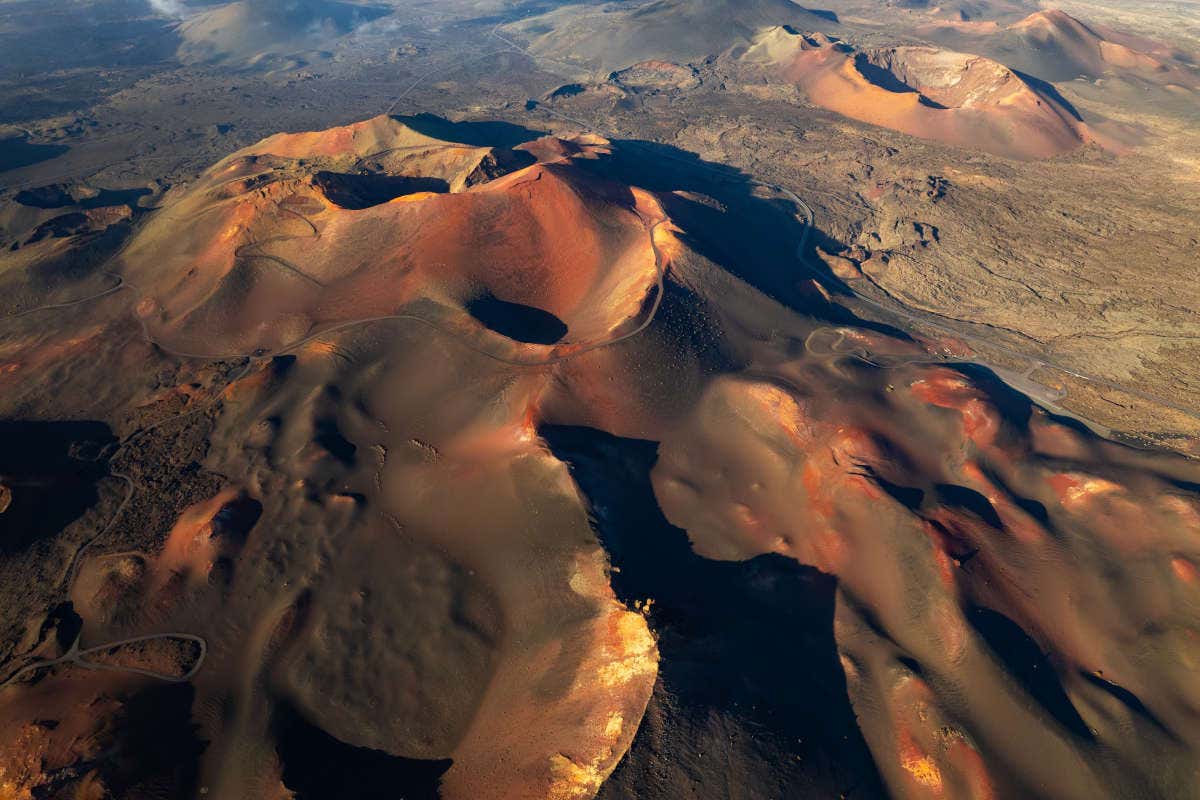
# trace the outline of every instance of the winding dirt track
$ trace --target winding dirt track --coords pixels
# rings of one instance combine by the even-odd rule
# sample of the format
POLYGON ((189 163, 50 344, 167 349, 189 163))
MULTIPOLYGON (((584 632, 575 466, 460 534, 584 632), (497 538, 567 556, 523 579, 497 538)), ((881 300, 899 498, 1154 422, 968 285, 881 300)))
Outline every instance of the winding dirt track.
POLYGON ((168 632, 127 638, 84 649, 79 648, 78 637, 66 654, 55 659, 34 662, 18 670, 2 682, 0 686, 16 680, 26 674, 40 669, 49 668, 66 663, 93 670, 123 672, 128 672, 172 683, 181 683, 189 681, 201 669, 207 650, 207 642, 203 637, 183 632, 168 632), (172 639, 192 642, 198 645, 199 652, 192 666, 181 675, 173 675, 137 667, 116 665, 87 660, 86 655, 110 650, 127 645, 159 640, 172 639))

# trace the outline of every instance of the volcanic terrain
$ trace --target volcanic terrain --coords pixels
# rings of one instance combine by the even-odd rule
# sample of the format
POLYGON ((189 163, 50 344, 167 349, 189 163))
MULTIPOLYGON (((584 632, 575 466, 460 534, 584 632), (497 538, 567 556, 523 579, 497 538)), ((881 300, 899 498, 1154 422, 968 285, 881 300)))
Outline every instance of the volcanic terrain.
POLYGON ((1186 69, 1181 63, 1178 52, 1156 42, 1089 26, 1062 11, 1050 10, 1035 13, 1008 27, 1008 31, 1024 40, 1028 48, 1039 53, 1038 60, 1030 64, 1030 71, 1051 80, 1067 79, 1081 75, 1096 77, 1115 70, 1126 70, 1149 81, 1165 84, 1175 83, 1190 88, 1197 88, 1198 73, 1193 69, 1186 69))
POLYGON ((15 56, 1 73, 0 221, 0 798, 602 800, 837 798, 1179 798, 1200 794, 1200 461, 1200 291, 1194 278, 1200 192, 1194 50, 1158 16, 1117 30, 1100 23, 1159 0, 1139 0, 1106 16, 1037 8, 1024 0, 837 0, 808 10, 792 2, 465 0, 238 2, 25 0, 0 5, 0 39, 15 56))
MULTIPOLYGON (((11 793, 61 791, 315 797, 357 770, 366 792, 461 798, 585 798, 648 782, 632 777, 695 746, 720 752, 758 725, 698 689, 731 678, 693 661, 680 592, 706 592, 645 571, 638 551, 653 547, 698 579, 708 560, 757 563, 759 603, 824 607, 796 631, 828 648, 806 685, 787 685, 752 665, 745 697, 827 723, 804 744, 806 762, 780 771, 767 751, 739 756, 747 781, 779 796, 834 795, 856 784, 911 797, 1121 796, 1191 785, 1196 754, 1194 642, 1184 634, 1197 588, 1200 472, 1191 461, 1116 446, 1027 402, 982 368, 957 366, 924 341, 853 320, 785 252, 806 234, 800 207, 749 182, 591 134, 552 138, 514 128, 384 116, 327 131, 277 135, 222 159, 194 183, 169 193, 115 260, 122 290, 61 311, 54 329, 12 339, 0 377, 6 388, 32 380, 31 360, 57 358, 64 382, 94 381, 94 353, 112 339, 143 354, 102 404, 134 411, 89 482, 121 475, 131 499, 145 492, 145 465, 189 439, 206 443, 191 459, 210 485, 144 544, 63 550, 58 616, 39 615, 55 582, 8 601, 30 610, 24 640, 8 654, 0 712, 13 736, 0 751, 0 775, 11 793), (777 232, 786 249, 758 257, 796 276, 773 284, 754 262, 730 257, 763 237, 759 225, 777 232), (152 730, 184 761, 136 760, 152 730), (602 476, 612 467, 628 471, 619 506, 602 476), (689 722, 708 712, 723 721, 725 741, 689 722), (644 542, 619 526, 622 513, 642 520, 644 542), (184 373, 162 372, 161 359, 184 359, 184 373)), ((5 477, 17 500, 30 477, 5 477)))

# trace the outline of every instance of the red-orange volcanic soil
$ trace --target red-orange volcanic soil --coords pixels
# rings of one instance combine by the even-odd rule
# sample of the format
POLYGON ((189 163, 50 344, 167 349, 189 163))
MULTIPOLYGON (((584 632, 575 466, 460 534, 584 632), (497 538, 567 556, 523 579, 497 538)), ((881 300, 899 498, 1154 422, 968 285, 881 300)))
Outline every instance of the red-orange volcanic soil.
POLYGON ((606 340, 635 322, 658 274, 647 231, 664 217, 647 193, 607 184, 566 166, 570 158, 593 158, 605 148, 603 140, 532 142, 513 152, 440 142, 409 129, 393 119, 383 117, 326 132, 275 136, 226 158, 170 202, 169 210, 146 227, 125 254, 126 277, 144 291, 139 309, 155 339, 183 352, 217 354, 273 350, 319 330, 360 319, 419 312, 446 325, 462 324, 461 308, 483 295, 548 311, 568 326, 562 351, 606 340), (387 175, 357 175, 365 160, 385 167, 387 175), (304 177, 295 176, 292 165, 305 158, 304 177))
MULTIPOLYGON (((586 800, 600 793, 623 759, 660 775, 673 761, 696 765, 698 784, 723 786, 742 769, 805 770, 798 748, 815 739, 821 759, 835 758, 858 727, 864 754, 853 783, 908 798, 1185 796, 1200 790, 1200 471, 1195 462, 1118 445, 1044 411, 979 367, 953 368, 899 332, 882 333, 814 294, 774 300, 753 287, 764 222, 785 237, 801 226, 761 191, 585 135, 492 147, 429 136, 421 122, 382 117, 331 131, 281 135, 234 154, 170 197, 122 255, 122 274, 138 295, 133 312, 167 359, 227 357, 242 367, 208 407, 202 462, 222 486, 195 500, 142 551, 111 539, 86 551, 65 596, 79 621, 78 647, 37 620, 22 671, 6 668, 0 714, 0 796, 149 797, 337 797, 348 785, 376 795, 475 800, 586 800), (744 593, 768 595, 786 611, 756 658, 802 657, 803 664, 732 664, 736 685, 705 686, 717 663, 670 671, 690 606, 732 607, 744 593), (688 601, 659 614, 652 594, 618 600, 613 544, 645 548, 673 536, 690 558, 757 563, 746 587, 687 586, 688 601), (752 755, 767 734, 686 706, 689 688, 736 693, 771 669, 788 678, 754 702, 788 709, 796 698, 850 719, 848 731, 830 736, 823 717, 780 746, 787 765, 752 755), (829 586, 825 647, 790 647, 807 596, 786 593, 781 563, 829 586), (652 465, 626 463, 617 445, 572 470, 548 443, 563 428, 657 448, 652 465), (622 508, 584 490, 591 470, 646 488, 648 512, 672 523, 613 530, 622 508), (704 758, 688 727, 640 726, 653 693, 657 718, 674 708, 712 722, 718 741, 748 740, 740 756, 704 758), (519 341, 550 318, 562 324, 558 342, 519 341), (791 674, 826 661, 835 677, 813 685, 791 674), (181 757, 174 764, 155 749, 155 730, 181 757)), ((945 113, 1004 116, 993 85, 933 52, 886 51, 870 56, 896 76, 922 75, 945 113)), ((852 54, 830 41, 804 41, 787 67, 820 81, 862 78, 852 54)), ((804 772, 778 796, 836 796, 850 785, 804 772)), ((91 311, 75 311, 54 335, 104 337, 91 311)), ((53 364, 51 347, 35 337, 29 347, 53 364)), ((785 256, 764 268, 805 272, 785 256)))
POLYGON ((1037 159, 1063 154, 1095 139, 1086 126, 1058 101, 1034 88, 1011 70, 987 58, 928 47, 906 46, 860 50, 823 34, 806 34, 779 27, 765 31, 742 58, 748 63, 765 65, 779 78, 799 85, 812 103, 854 119, 960 147, 978 149, 1017 159, 1037 159))

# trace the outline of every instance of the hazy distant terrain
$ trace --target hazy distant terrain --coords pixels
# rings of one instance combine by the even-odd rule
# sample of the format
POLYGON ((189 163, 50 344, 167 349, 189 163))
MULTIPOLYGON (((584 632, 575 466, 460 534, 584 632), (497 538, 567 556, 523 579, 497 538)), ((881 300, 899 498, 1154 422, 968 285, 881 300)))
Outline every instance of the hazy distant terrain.
POLYGON ((1071 13, 1102 23, 1122 27, 1132 32, 1161 37, 1168 41, 1177 41, 1181 44, 1194 46, 1200 39, 1200 4, 1193 0, 1176 0, 1172 2, 1160 2, 1156 0, 1139 0, 1133 4, 1108 0, 1101 2, 1079 2, 1075 0, 1067 0, 1055 6, 1071 13))

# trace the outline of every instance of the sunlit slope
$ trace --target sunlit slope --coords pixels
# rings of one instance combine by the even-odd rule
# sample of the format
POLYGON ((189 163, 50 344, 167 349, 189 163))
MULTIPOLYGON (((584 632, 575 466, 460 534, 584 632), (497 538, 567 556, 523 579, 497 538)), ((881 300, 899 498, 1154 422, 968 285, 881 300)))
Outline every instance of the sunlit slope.
MULTIPOLYGON (((162 213, 138 235, 125 255, 125 276, 144 293, 139 309, 153 335, 171 348, 194 353, 241 353, 278 349, 318 331, 358 320, 402 314, 423 315, 431 323, 462 327, 472 302, 484 297, 547 311, 567 327, 562 348, 588 346, 635 326, 658 275, 648 231, 663 215, 648 195, 589 176, 571 165, 574 158, 591 158, 605 147, 601 140, 533 142, 514 150, 437 141, 383 116, 358 125, 324 132, 280 135, 231 156, 168 201, 162 213)), ((512 341, 483 346, 513 349, 512 341)))

